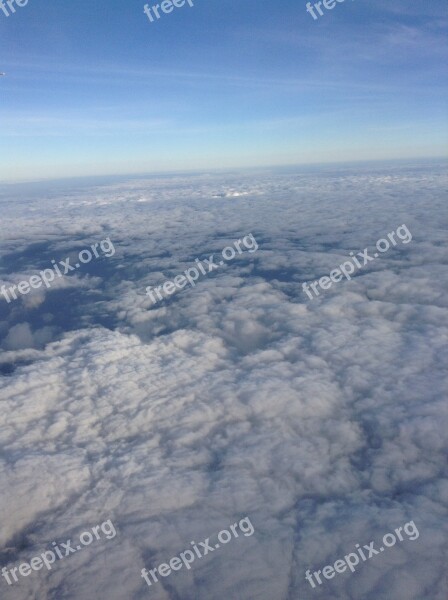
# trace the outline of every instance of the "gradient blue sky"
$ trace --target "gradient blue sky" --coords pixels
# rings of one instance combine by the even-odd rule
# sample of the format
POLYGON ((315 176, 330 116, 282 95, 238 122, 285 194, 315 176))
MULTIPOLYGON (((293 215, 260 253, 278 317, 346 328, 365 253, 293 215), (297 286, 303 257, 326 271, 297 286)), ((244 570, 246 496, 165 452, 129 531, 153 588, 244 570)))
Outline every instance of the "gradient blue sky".
POLYGON ((151 24, 144 14, 142 0, 29 0, 29 4, 8 17, 0 13, 0 70, 8 74, 0 79, 0 118, 1 126, 0 179, 6 181, 100 174, 397 158, 440 156, 447 154, 447 1, 347 0, 315 21, 306 11, 304 0, 194 0, 194 7, 181 8, 151 24))

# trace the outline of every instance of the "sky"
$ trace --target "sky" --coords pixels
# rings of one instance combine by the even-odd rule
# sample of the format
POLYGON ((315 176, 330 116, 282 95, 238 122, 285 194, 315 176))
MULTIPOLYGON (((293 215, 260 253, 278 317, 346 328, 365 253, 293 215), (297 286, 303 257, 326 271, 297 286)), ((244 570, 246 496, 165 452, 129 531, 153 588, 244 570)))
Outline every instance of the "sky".
POLYGON ((423 2, 347 0, 314 21, 302 1, 232 0, 197 0, 151 23, 143 11, 142 0, 106 0, 67 2, 31 0, 8 17, 0 11, 0 70, 7 74, 0 78, 0 182, 92 175, 209 169, 235 167, 442 156, 447 154, 446 94, 447 88, 446 1, 423 2))

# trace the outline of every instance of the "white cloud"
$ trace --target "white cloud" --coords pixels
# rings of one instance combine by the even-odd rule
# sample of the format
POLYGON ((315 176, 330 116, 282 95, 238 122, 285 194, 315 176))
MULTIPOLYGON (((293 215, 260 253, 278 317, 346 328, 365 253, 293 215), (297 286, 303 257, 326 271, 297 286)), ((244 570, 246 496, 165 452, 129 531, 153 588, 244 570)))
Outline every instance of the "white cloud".
MULTIPOLYGON (((447 271, 442 244, 447 217, 442 185, 445 177, 437 165, 419 170, 407 166, 360 171, 334 170, 142 180, 69 194, 51 201, 35 198, 32 220, 10 208, 6 212, 9 251, 19 257, 34 239, 48 239, 64 257, 77 245, 109 234, 118 251, 86 285, 79 314, 85 319, 43 348, 36 344, 36 332, 50 324, 48 296, 32 315, 47 315, 37 325, 16 305, 2 317, 4 360, 18 368, 3 378, 0 441, 4 450, 0 485, 18 500, 5 511, 3 563, 12 566, 44 551, 53 539, 63 540, 110 517, 118 529, 117 537, 22 580, 19 588, 2 587, 5 599, 20 600, 36 594, 50 598, 136 598, 173 599, 317 597, 410 600, 443 600, 443 554, 447 536, 446 434, 448 411, 446 407, 447 271), (302 293, 301 282, 322 277, 352 251, 361 250, 405 222, 415 237, 411 244, 389 251, 350 282, 341 282, 312 302, 302 293), (260 247, 153 308, 144 292, 146 285, 157 285, 251 231, 260 247), (173 574, 149 591, 139 574, 142 567, 152 568, 248 514, 256 532, 195 563, 192 570, 173 574), (406 541, 362 565, 354 575, 342 574, 313 591, 304 578, 306 568, 319 569, 352 551, 355 543, 366 544, 414 519, 421 538, 406 541), (218 200, 230 190, 248 190, 249 194, 218 200), (91 202, 80 209, 76 198, 91 202), (100 326, 107 317, 115 326, 100 326)), ((26 269, 37 268, 29 258, 26 269)))

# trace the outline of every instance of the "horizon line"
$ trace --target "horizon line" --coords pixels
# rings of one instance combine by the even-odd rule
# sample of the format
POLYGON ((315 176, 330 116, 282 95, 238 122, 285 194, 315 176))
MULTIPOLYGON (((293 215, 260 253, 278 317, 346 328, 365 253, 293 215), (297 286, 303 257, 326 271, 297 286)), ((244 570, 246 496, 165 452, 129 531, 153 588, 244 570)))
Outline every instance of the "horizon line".
POLYGON ((272 170, 285 168, 318 167, 383 163, 392 163, 418 161, 448 161, 448 155, 440 155, 436 156, 422 156, 395 158, 342 160, 340 161, 328 161, 320 162, 316 161, 296 163, 274 164, 270 164, 254 166, 241 166, 188 169, 120 172, 121 173, 100 173, 93 175, 77 175, 57 177, 43 177, 39 179, 33 178, 16 179, 8 180, 0 179, 0 186, 8 186, 49 183, 53 182, 58 183, 87 180, 93 180, 101 178, 139 178, 161 176, 200 175, 207 173, 221 173, 246 170, 272 170))

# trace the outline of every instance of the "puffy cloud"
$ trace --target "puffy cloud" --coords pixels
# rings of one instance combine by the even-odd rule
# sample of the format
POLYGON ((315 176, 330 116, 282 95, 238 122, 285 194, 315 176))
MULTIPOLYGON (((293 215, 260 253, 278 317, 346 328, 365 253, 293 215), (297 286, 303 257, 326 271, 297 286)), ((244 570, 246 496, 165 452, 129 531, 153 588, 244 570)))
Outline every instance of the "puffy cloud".
POLYGON ((32 220, 8 207, 5 230, 10 270, 1 277, 41 268, 41 263, 110 236, 117 250, 114 257, 86 266, 75 289, 54 290, 38 305, 0 303, 3 364, 13 366, 3 377, 0 441, 4 449, 0 485, 10 490, 3 529, 3 564, 12 567, 46 550, 54 539, 62 541, 110 518, 118 529, 114 540, 101 540, 53 566, 21 579, 20 586, 3 585, 2 598, 19 600, 35 596, 53 598, 154 598, 158 600, 221 598, 350 598, 412 600, 443 600, 443 559, 447 536, 446 432, 448 417, 446 404, 447 270, 442 244, 447 219, 443 169, 433 166, 260 173, 140 180, 68 193, 55 199, 32 198, 32 220), (311 302, 303 292, 301 282, 316 280, 337 266, 352 252, 360 251, 404 223, 412 230, 413 243, 397 246, 358 272, 350 282, 343 280, 311 302), (252 231, 260 247, 256 253, 246 253, 153 307, 144 287, 158 285, 252 231), (140 577, 141 568, 153 568, 247 515, 255 526, 255 535, 238 539, 149 588, 140 577), (355 544, 381 543, 382 536, 414 519, 420 538, 404 541, 360 565, 355 574, 342 573, 313 590, 305 580, 305 569, 318 570, 353 551, 355 544), (39 240, 48 242, 42 254, 30 251, 39 240))
POLYGON ((47 326, 39 329, 33 333, 29 324, 30 323, 20 323, 11 327, 3 342, 3 347, 7 350, 20 350, 28 348, 36 348, 44 346, 53 338, 53 328, 47 326))

